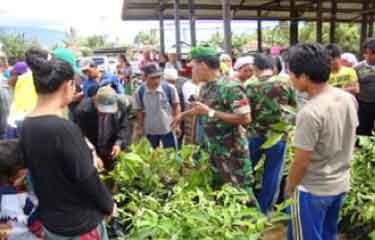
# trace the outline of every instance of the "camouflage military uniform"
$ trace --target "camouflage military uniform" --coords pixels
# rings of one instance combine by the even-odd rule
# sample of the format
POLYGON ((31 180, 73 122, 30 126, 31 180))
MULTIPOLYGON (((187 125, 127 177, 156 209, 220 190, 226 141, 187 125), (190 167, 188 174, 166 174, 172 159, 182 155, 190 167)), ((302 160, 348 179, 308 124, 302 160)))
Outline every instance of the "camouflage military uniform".
MULTIPOLYGON (((246 130, 243 126, 230 124, 217 119, 205 116, 203 119, 203 124, 208 142, 208 149, 212 162, 218 173, 224 182, 230 182, 237 186, 243 187, 247 190, 252 193, 252 167, 249 158, 249 154, 247 136, 246 130)), ((206 84, 201 90, 200 97, 202 102, 216 111, 243 114, 251 113, 248 101, 245 94, 238 84, 226 84, 222 81, 214 81, 206 84)))
MULTIPOLYGON (((282 121, 284 122, 289 120, 290 116, 289 112, 284 110, 285 106, 296 105, 294 93, 290 87, 287 79, 280 79, 280 76, 274 77, 266 76, 259 79, 252 80, 246 87, 246 95, 248 96, 252 110, 252 121, 249 125, 249 139, 250 159, 255 167, 258 163, 264 154, 265 155, 264 170, 262 180, 262 186, 257 197, 262 212, 266 214, 271 210, 277 199, 281 190, 280 185, 285 159, 285 155, 287 148, 287 141, 283 140, 279 141, 269 148, 263 150, 262 146, 268 139, 269 135, 273 133, 272 125, 282 121)), ((278 133, 284 133, 285 130, 277 130, 278 133)))
POLYGON ((246 94, 248 97, 251 105, 252 113, 252 122, 249 126, 248 130, 251 137, 260 136, 266 136, 271 129, 271 125, 284 121, 288 122, 292 120, 292 117, 289 112, 283 108, 289 106, 296 107, 296 97, 294 91, 289 84, 287 79, 277 76, 272 77, 266 76, 250 81, 246 87, 246 94))

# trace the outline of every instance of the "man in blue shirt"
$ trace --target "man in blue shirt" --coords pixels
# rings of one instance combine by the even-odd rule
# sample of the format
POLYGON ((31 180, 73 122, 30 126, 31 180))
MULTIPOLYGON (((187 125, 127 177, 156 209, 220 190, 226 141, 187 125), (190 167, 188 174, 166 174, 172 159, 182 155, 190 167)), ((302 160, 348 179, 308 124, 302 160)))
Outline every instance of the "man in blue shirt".
POLYGON ((120 79, 114 75, 109 73, 105 73, 105 71, 96 65, 92 60, 88 59, 83 59, 80 63, 80 68, 82 72, 87 78, 83 81, 83 85, 82 87, 85 97, 93 97, 98 89, 98 88, 109 85, 115 90, 117 94, 125 94, 124 88, 121 84, 120 79))
POLYGON ((96 66, 94 62, 89 59, 82 59, 79 64, 81 70, 83 74, 85 79, 83 80, 82 87, 83 92, 85 97, 92 97, 89 90, 94 88, 97 89, 99 85, 100 74, 98 70, 96 70, 96 66))
POLYGON ((112 74, 108 73, 105 73, 103 70, 101 80, 99 86, 100 84, 100 87, 109 85, 115 90, 117 94, 125 94, 125 91, 123 86, 120 81, 120 79, 116 76, 112 74))

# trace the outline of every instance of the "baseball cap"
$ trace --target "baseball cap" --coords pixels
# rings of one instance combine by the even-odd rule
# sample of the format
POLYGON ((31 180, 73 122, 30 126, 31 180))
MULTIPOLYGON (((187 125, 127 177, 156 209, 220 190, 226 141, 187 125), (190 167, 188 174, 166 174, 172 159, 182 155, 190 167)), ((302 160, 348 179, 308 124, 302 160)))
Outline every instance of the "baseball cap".
POLYGON ((17 62, 16 63, 13 67, 13 71, 18 74, 21 75, 27 72, 28 71, 28 67, 26 63, 27 62, 21 61, 17 62))
POLYGON ((214 48, 206 47, 196 47, 191 50, 191 57, 194 61, 194 59, 205 58, 215 56, 219 55, 218 54, 218 53, 214 48))
POLYGON ((83 71, 87 70, 92 67, 94 63, 91 59, 85 58, 83 60, 82 58, 79 62, 79 67, 81 71, 83 71))
POLYGON ((176 69, 174 68, 167 68, 164 70, 164 74, 163 75, 165 80, 177 80, 178 76, 178 73, 176 69))
POLYGON ((59 59, 67 62, 71 65, 73 69, 76 74, 81 74, 81 70, 78 68, 77 63, 77 59, 75 53, 70 50, 66 48, 56 48, 52 53, 55 57, 59 59))
POLYGON ((176 54, 177 52, 176 48, 171 48, 167 50, 167 54, 176 54))
POLYGON ((154 64, 148 64, 144 66, 143 69, 142 69, 145 76, 146 77, 155 77, 160 76, 162 75, 162 71, 160 69, 158 65, 154 64))
POLYGON ((358 61, 355 55, 351 53, 344 53, 341 55, 341 59, 343 59, 347 61, 353 65, 354 66, 359 63, 358 62, 358 61))
POLYGON ((113 88, 109 86, 106 86, 99 89, 95 97, 95 101, 96 105, 97 108, 100 113, 105 113, 112 114, 117 112, 118 110, 118 98, 117 94, 113 88))
POLYGON ((240 57, 236 62, 234 66, 235 71, 240 69, 246 65, 253 64, 254 62, 254 58, 251 56, 246 56, 244 57, 240 57))

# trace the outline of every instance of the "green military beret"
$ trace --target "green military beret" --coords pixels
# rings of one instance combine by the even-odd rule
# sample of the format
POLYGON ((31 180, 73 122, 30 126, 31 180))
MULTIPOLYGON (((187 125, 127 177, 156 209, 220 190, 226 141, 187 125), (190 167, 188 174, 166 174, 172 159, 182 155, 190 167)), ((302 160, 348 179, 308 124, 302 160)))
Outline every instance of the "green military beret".
POLYGON ((191 53, 191 58, 194 59, 204 58, 212 56, 217 56, 218 52, 213 48, 205 47, 194 47, 196 48, 192 48, 191 53))

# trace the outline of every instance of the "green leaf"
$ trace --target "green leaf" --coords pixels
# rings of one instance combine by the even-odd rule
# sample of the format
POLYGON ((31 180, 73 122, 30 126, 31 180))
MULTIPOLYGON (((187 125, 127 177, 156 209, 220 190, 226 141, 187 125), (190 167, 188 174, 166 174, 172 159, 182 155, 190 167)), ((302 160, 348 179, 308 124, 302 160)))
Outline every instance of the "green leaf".
POLYGON ((271 126, 272 129, 278 132, 287 132, 292 128, 293 128, 291 124, 287 122, 281 121, 280 122, 272 125, 271 126))
POLYGON ((272 147, 280 141, 284 135, 285 134, 277 134, 275 133, 273 134, 269 137, 268 137, 266 142, 260 147, 263 149, 268 149, 272 147))
POLYGON ((297 115, 297 109, 288 105, 280 105, 282 110, 292 115, 297 115))

